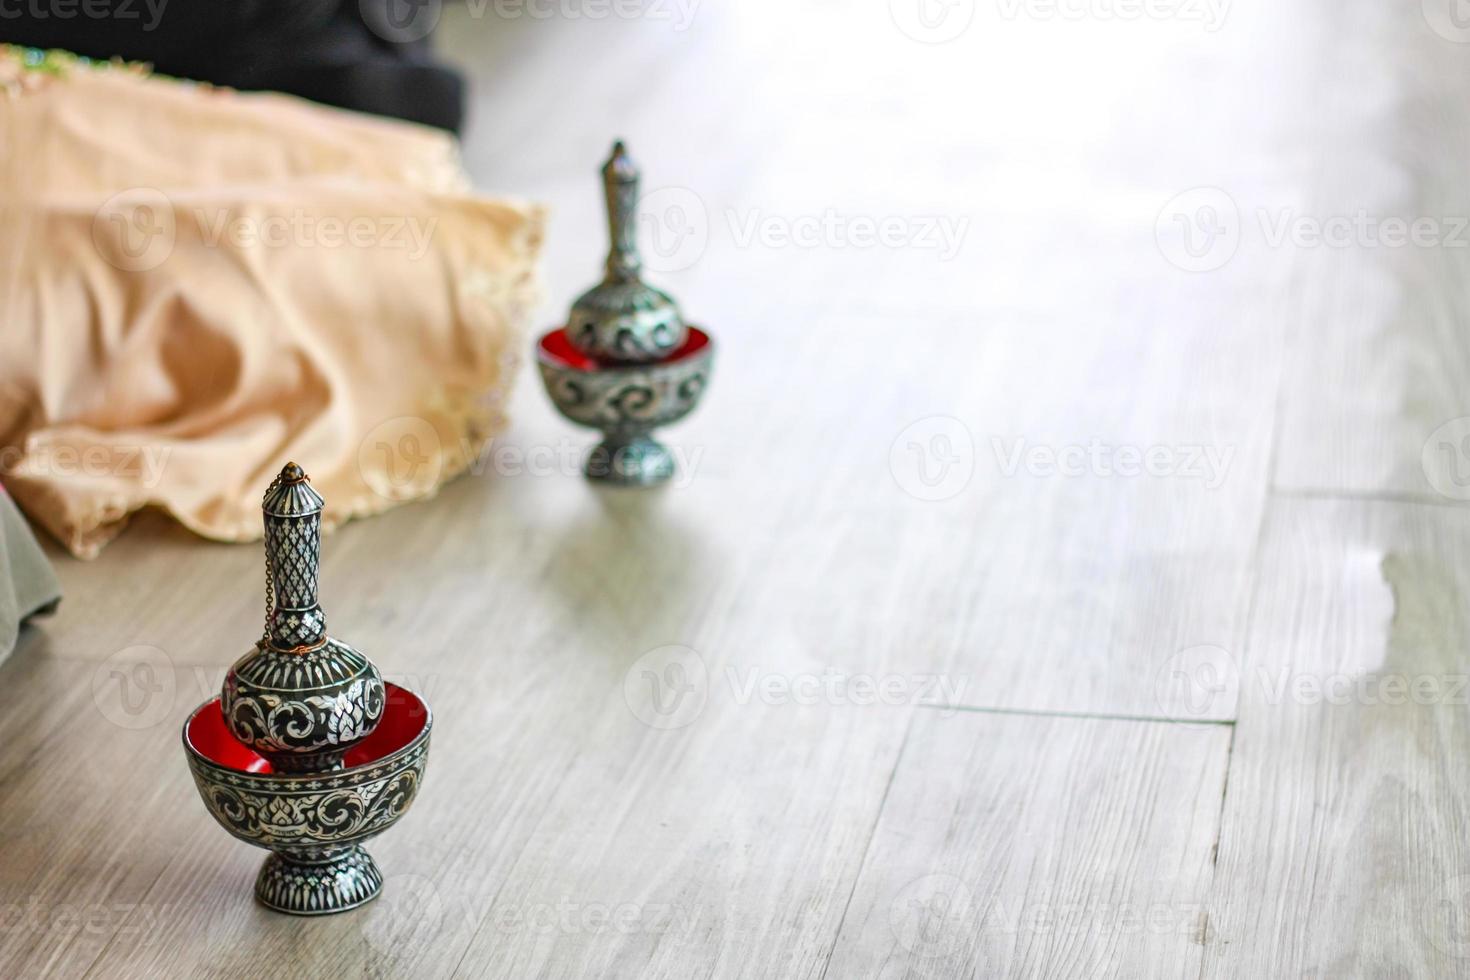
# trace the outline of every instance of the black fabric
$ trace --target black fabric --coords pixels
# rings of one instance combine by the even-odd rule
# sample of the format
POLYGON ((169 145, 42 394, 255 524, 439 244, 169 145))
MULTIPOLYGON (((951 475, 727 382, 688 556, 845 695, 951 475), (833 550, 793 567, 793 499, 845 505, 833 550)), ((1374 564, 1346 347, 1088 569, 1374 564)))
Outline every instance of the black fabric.
POLYGON ((438 0, 0 0, 0 41, 42 48, 59 48, 98 59, 115 57, 151 63, 159 73, 241 89, 283 91, 327 104, 424 123, 458 133, 464 115, 464 86, 459 74, 435 60, 427 38, 410 39, 414 32, 395 29, 407 12, 436 13, 438 0))

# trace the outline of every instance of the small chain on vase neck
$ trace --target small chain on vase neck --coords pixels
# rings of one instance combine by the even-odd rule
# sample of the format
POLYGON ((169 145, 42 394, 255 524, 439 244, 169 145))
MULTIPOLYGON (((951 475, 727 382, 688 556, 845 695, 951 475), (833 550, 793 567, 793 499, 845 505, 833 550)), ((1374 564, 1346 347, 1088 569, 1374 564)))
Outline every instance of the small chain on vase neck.
MULTIPOLYGON (((271 647, 270 638, 271 628, 274 611, 275 595, 273 578, 274 572, 274 564, 272 550, 272 544, 267 533, 265 545, 266 573, 265 583, 266 587, 266 610, 264 626, 260 644, 263 649, 271 647)), ((262 503, 263 509, 265 503, 274 491, 278 489, 282 482, 279 473, 273 480, 265 493, 262 503)))

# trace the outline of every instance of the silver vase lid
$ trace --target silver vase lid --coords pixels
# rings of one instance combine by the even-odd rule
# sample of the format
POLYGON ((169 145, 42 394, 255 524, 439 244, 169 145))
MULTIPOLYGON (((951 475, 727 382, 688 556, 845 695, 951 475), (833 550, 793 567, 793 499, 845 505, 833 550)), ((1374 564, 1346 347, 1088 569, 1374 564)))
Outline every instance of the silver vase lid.
POLYGON ((686 341, 687 328, 675 302, 669 295, 645 283, 641 277, 642 265, 637 246, 637 210, 640 173, 620 140, 602 169, 610 242, 603 281, 580 296, 573 305, 566 329, 569 341, 583 353, 603 361, 618 363, 641 363, 659 360, 677 351, 686 341))

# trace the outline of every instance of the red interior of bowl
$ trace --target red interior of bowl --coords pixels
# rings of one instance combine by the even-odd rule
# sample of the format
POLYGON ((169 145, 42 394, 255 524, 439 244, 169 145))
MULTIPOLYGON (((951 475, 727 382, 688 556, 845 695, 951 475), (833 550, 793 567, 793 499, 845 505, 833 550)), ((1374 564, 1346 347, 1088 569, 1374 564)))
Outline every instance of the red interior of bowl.
MULTIPOLYGON (((380 722, 372 734, 349 750, 343 762, 348 768, 371 763, 390 755, 412 742, 423 730, 428 720, 428 708, 418 696, 391 683, 385 683, 386 705, 380 722)), ((196 711, 187 725, 187 741, 197 752, 218 765, 243 772, 268 773, 273 771, 267 760, 234 738, 225 724, 219 698, 215 698, 196 711)))
MULTIPOLYGON (((640 366, 590 357, 572 344, 563 326, 540 337, 539 348, 544 357, 560 366, 582 371, 591 371, 607 368, 624 368, 640 366)), ((667 364, 692 356, 707 347, 710 342, 709 336, 699 328, 690 326, 684 343, 680 348, 665 358, 649 363, 656 364, 667 364)))

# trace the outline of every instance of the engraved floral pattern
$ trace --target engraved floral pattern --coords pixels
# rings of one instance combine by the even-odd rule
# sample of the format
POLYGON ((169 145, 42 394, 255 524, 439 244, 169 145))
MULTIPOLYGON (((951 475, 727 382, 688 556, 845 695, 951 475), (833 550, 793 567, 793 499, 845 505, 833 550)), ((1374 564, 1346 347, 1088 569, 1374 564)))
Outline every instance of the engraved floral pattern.
POLYGON ((311 851, 364 839, 384 830, 407 810, 417 794, 427 758, 427 738, 404 754, 387 759, 362 773, 350 771, 344 776, 325 773, 313 779, 245 775, 191 757, 191 766, 196 785, 211 814, 233 835, 252 844, 280 851, 302 850, 311 851))
POLYGON ((379 672, 360 654, 338 641, 330 640, 320 650, 304 654, 288 654, 260 647, 233 667, 225 682, 222 705, 228 726, 236 738, 261 753, 278 758, 282 754, 307 754, 347 747, 366 736, 376 725, 384 709, 384 690, 379 672))
POLYGON ((541 361, 540 366, 543 379, 557 408, 572 421, 608 432, 641 432, 679 420, 695 407, 706 385, 712 361, 712 349, 707 348, 703 354, 670 363, 650 365, 646 368, 625 368, 596 372, 580 371, 541 361))

